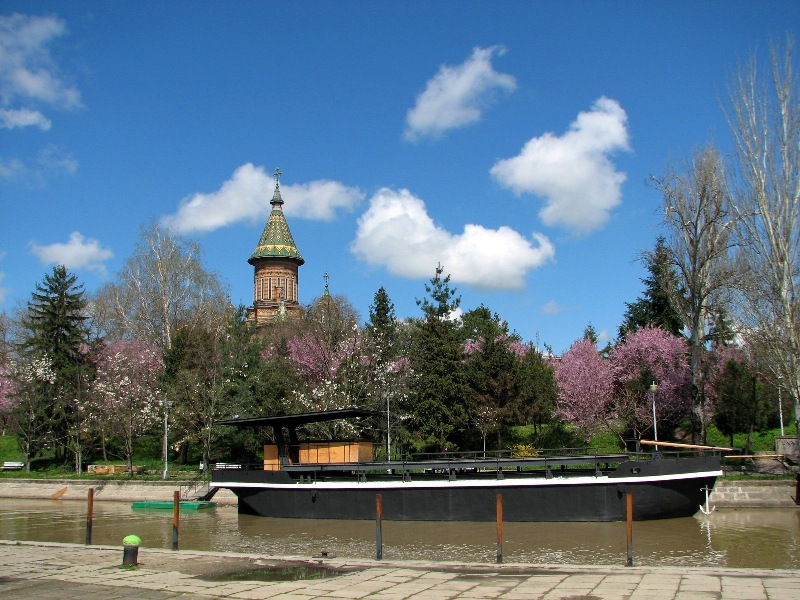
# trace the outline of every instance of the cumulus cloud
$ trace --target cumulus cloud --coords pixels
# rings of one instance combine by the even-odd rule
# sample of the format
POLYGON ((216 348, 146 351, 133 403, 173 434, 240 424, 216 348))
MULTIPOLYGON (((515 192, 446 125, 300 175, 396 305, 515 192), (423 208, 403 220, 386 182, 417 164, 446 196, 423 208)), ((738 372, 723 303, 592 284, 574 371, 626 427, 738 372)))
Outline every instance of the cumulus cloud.
POLYGON ((4 128, 31 126, 48 129, 51 121, 29 105, 33 103, 68 109, 82 106, 79 90, 63 81, 58 68, 50 53, 49 46, 67 31, 63 20, 53 16, 34 16, 14 14, 0 16, 0 105, 3 109, 0 120, 4 128))
POLYGON ((461 234, 452 234, 437 226, 428 214, 424 202, 405 189, 399 191, 383 188, 371 198, 368 210, 359 218, 356 236, 351 245, 351 252, 363 262, 385 268, 392 274, 409 278, 429 277, 435 270, 437 264, 441 264, 451 276, 452 281, 490 290, 516 290, 524 287, 524 277, 533 269, 552 259, 556 253, 554 247, 545 235, 533 233, 533 242, 506 226, 490 230, 480 225, 467 224, 461 234))
POLYGON ((110 249, 101 247, 98 241, 90 238, 86 238, 77 231, 70 234, 69 239, 66 243, 55 243, 48 245, 30 244, 31 251, 43 264, 61 264, 70 269, 83 269, 96 272, 102 275, 106 272, 105 262, 111 259, 114 255, 110 249))
POLYGON ((492 175, 503 185, 510 188, 517 194, 531 193, 542 197, 547 201, 539 214, 544 223, 551 226, 561 226, 575 234, 586 234, 603 226, 609 218, 610 211, 621 202, 621 186, 627 176, 617 171, 609 156, 615 152, 629 149, 629 138, 627 128, 627 114, 615 100, 602 97, 595 102, 590 111, 580 113, 567 132, 560 137, 550 133, 528 140, 518 156, 498 161, 491 169, 492 175))
MULTIPOLYGON (((224 182, 218 191, 206 194, 198 193, 183 200, 176 213, 162 218, 162 224, 180 233, 203 232, 212 231, 242 221, 263 221, 271 208, 269 202, 273 196, 275 182, 273 176, 267 174, 263 167, 248 163, 237 168, 230 179, 224 182)), ((281 196, 284 201, 283 210, 286 215, 313 220, 331 221, 335 218, 337 210, 352 210, 364 197, 360 189, 347 187, 336 181, 318 180, 305 184, 281 185, 281 196)))
POLYGON ((503 47, 496 46, 488 48, 474 48, 471 56, 462 64, 455 66, 442 65, 436 75, 428 81, 424 90, 417 98, 415 106, 408 111, 406 118, 406 129, 404 135, 407 140, 414 141, 424 137, 436 137, 449 130, 465 126, 480 120, 483 110, 493 103, 497 92, 510 92, 516 88, 516 81, 513 76, 495 71, 492 64, 492 59, 505 53, 503 47))

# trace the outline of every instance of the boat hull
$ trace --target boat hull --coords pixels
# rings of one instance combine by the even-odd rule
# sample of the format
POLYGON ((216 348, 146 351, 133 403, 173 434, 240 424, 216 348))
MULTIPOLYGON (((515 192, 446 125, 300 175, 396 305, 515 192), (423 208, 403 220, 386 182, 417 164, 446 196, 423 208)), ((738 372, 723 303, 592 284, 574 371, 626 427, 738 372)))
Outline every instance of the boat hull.
POLYGON ((494 521, 497 517, 497 498, 502 495, 502 516, 505 521, 618 521, 626 519, 626 494, 633 495, 633 519, 640 520, 682 517, 694 515, 705 500, 706 488, 711 489, 719 473, 719 459, 703 458, 625 462, 610 474, 554 477, 535 476, 522 472, 434 478, 423 475, 397 480, 330 478, 326 480, 293 480, 284 473, 246 472, 225 475, 237 480, 213 482, 214 486, 230 488, 239 498, 239 513, 282 518, 343 519, 376 519, 377 496, 381 498, 382 518, 387 520, 452 521, 494 521))

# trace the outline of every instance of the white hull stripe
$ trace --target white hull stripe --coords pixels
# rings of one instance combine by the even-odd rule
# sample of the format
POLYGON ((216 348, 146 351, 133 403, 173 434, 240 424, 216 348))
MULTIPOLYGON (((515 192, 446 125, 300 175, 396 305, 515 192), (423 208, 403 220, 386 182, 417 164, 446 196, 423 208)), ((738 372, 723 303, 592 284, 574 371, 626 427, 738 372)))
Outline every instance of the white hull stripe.
POLYGON ((452 489, 487 488, 514 488, 589 485, 615 485, 652 483, 723 476, 722 470, 716 471, 635 477, 576 477, 544 479, 496 479, 462 480, 451 481, 447 480, 426 482, 418 481, 333 481, 278 483, 228 482, 211 482, 210 487, 234 489, 239 488, 252 488, 277 490, 316 489, 339 490, 359 490, 370 489, 393 490, 450 488, 452 489))

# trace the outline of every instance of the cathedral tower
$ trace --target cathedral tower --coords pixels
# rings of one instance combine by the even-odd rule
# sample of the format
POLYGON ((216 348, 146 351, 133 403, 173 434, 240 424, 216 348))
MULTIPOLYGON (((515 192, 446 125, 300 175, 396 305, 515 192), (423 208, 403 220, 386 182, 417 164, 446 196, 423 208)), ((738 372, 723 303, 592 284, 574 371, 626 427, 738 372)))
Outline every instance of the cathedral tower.
POLYGON ((257 246, 248 261, 254 268, 254 293, 253 306, 248 309, 248 320, 260 325, 273 322, 284 318, 297 319, 302 316, 302 309, 299 303, 299 288, 298 269, 305 262, 297 249, 282 210, 283 203, 278 182, 282 171, 275 169, 275 189, 271 202, 272 210, 257 246))

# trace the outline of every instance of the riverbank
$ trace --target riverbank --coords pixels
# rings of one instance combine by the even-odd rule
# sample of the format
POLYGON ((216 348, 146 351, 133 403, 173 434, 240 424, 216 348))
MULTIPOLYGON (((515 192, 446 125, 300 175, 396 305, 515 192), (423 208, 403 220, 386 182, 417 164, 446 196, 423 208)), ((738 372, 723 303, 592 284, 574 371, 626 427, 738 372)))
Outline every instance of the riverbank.
MULTIPOLYGON (((193 488, 198 482, 176 481, 83 480, 16 479, 0 479, 0 498, 80 500, 86 501, 89 488, 94 488, 94 500, 127 502, 150 501, 173 501, 175 491, 193 488)), ((800 483, 796 480, 753 480, 719 479, 709 498, 709 504, 718 508, 797 508, 800 483)), ((212 500, 221 505, 237 505, 237 497, 227 489, 220 489, 212 500)))
POLYGON ((107 546, 0 541, 0 567, 3 598, 112 597, 119 599, 207 599, 218 598, 259 599, 301 596, 305 599, 382 597, 397 599, 416 597, 439 598, 596 598, 611 599, 737 598, 779 600, 793 600, 800 586, 800 570, 765 570, 745 569, 551 565, 434 563, 421 561, 310 560, 305 557, 269 557, 251 554, 139 549, 137 568, 122 568, 123 549, 107 546), (338 576, 290 581, 265 580, 264 573, 270 569, 304 566, 340 571, 338 576))
MULTIPOLYGON (((175 491, 195 490, 199 482, 179 481, 94 480, 23 479, 15 478, 13 479, 0 479, 0 498, 71 500, 86 501, 89 489, 93 487, 95 501, 139 502, 144 501, 173 501, 175 491)), ((213 501, 221 505, 238 505, 237 496, 228 490, 222 488, 214 496, 213 501)))

